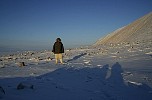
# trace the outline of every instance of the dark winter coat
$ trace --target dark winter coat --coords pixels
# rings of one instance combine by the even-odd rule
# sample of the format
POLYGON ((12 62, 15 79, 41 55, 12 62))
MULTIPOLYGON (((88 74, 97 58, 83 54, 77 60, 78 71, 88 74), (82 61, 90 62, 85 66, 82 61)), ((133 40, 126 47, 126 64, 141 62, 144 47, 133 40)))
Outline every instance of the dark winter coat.
POLYGON ((62 43, 62 42, 61 42, 58 41, 54 43, 52 52, 55 54, 64 53, 64 47, 62 43))

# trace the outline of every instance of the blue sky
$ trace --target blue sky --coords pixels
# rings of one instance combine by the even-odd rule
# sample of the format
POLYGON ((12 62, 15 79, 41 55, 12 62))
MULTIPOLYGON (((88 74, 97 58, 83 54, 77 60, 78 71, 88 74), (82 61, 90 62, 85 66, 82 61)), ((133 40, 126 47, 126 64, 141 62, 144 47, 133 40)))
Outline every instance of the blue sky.
POLYGON ((0 47, 3 48, 29 49, 33 48, 38 49, 52 48, 53 43, 54 43, 56 38, 59 37, 61 38, 65 48, 74 47, 84 45, 90 45, 97 41, 100 38, 115 30, 128 24, 145 15, 152 11, 152 0, 0 0, 0 47))

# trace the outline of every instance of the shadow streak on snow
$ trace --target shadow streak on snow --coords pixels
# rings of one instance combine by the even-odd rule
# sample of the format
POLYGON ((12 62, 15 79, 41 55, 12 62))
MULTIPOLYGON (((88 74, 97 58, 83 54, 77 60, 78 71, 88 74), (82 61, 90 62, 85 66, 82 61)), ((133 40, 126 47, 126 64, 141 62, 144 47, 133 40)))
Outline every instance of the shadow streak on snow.
POLYGON ((71 59, 67 60, 67 62, 73 61, 78 59, 82 57, 88 53, 83 53, 81 54, 76 56, 71 59))
MULTIPOLYGON (((28 99, 29 100, 34 100, 32 99, 40 100, 64 100, 114 100, 152 100, 152 94, 148 92, 152 90, 152 89, 145 84, 139 85, 129 83, 127 84, 125 83, 121 74, 123 71, 120 64, 117 61, 112 67, 111 71, 111 75, 107 80, 106 77, 107 73, 109 69, 109 65, 106 65, 101 68, 97 67, 91 68, 87 67, 83 68, 75 68, 77 67, 72 68, 68 67, 60 68, 54 71, 37 77, 33 77, 32 80, 30 77, 26 79, 26 81, 31 83, 34 85, 35 91, 36 92, 30 92, 30 93, 28 97, 26 93, 26 97, 25 98, 23 93, 22 91, 16 95, 20 95, 24 97, 21 97, 26 99, 22 99, 24 100, 28 99), (34 96, 32 98, 30 96, 34 96)), ((4 88, 8 87, 12 81, 13 80, 18 80, 18 78, 15 78, 11 79, 0 79, 0 85, 4 86, 4 88)), ((21 79, 24 80, 24 77, 20 79, 21 82, 21 79)), ((8 98, 9 94, 8 95, 6 94, 8 98)), ((6 93, 8 93, 7 90, 6 93)), ((17 82, 16 85, 18 84, 17 82)))

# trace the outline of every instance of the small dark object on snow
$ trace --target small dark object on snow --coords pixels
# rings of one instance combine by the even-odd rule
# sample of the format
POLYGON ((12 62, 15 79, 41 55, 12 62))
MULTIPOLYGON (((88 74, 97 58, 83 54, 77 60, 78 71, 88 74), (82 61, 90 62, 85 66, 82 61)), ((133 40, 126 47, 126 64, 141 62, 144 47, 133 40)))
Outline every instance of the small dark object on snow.
POLYGON ((17 90, 26 89, 24 88, 34 89, 34 86, 29 84, 18 83, 20 84, 17 86, 17 90))
POLYGON ((21 83, 17 86, 17 90, 24 89, 26 87, 21 83))
POLYGON ((21 67, 25 66, 25 63, 24 62, 20 62, 19 61, 18 66, 21 67))
POLYGON ((0 92, 4 94, 5 94, 5 93, 4 89, 0 86, 0 92))

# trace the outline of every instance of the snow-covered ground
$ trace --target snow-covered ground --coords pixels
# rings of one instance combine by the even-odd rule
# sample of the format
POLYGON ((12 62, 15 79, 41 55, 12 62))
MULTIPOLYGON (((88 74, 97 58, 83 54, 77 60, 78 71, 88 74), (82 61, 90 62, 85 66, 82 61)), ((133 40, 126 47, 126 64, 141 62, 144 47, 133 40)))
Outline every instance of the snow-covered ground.
POLYGON ((65 50, 67 51, 64 54, 64 60, 65 64, 55 64, 54 55, 49 51, 45 51, 39 52, 29 51, 21 53, 8 55, 4 55, 0 57, 0 100, 152 100, 152 42, 142 43, 126 44, 118 44, 116 45, 112 44, 108 46, 94 46, 82 48, 65 50), (24 62, 26 66, 19 67, 19 62, 24 62))

